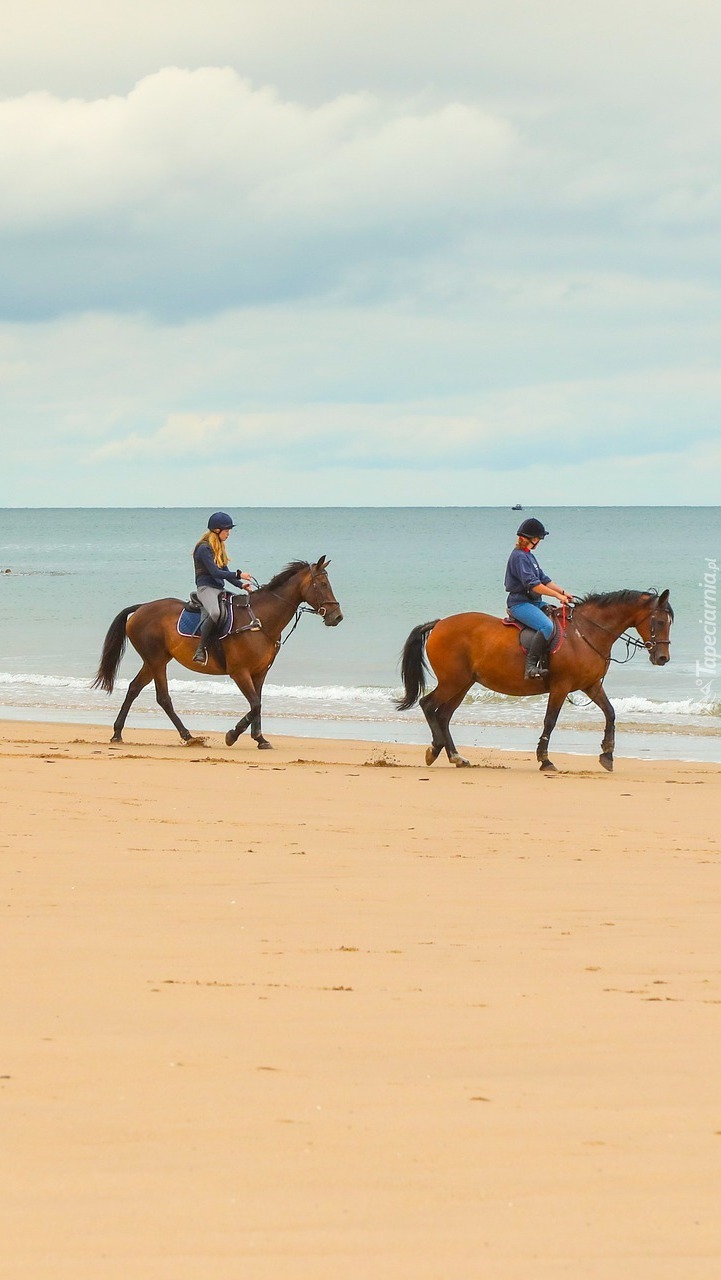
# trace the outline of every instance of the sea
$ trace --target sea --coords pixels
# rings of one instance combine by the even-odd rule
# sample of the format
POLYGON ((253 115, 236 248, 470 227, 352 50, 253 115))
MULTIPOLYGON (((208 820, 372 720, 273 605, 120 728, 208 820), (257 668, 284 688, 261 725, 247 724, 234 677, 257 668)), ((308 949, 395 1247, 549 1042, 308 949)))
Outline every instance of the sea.
MULTIPOLYGON (((345 616, 339 628, 325 628, 318 617, 305 615, 280 652, 264 686, 264 733, 366 740, 370 743, 428 743, 428 732, 420 710, 398 713, 393 704, 400 690, 399 657, 408 633, 419 623, 472 609, 502 615, 505 609, 504 569, 521 515, 508 507, 376 508, 247 508, 226 502, 237 524, 228 545, 232 563, 264 582, 291 560, 330 557, 329 577, 345 616)), ((193 586, 191 549, 207 525, 205 508, 0 509, 0 719, 93 724, 110 728, 129 682, 141 661, 129 645, 112 696, 91 689, 105 635, 114 615, 129 605, 170 595, 185 599, 193 586)), ((721 510, 717 507, 527 507, 523 514, 539 516, 551 533, 537 554, 544 570, 574 595, 625 588, 668 590, 675 613, 669 665, 655 669, 642 651, 629 662, 612 663, 605 686, 617 712, 617 756, 721 762, 721 658, 717 655, 716 584, 721 556, 721 510)), ((542 728, 545 697, 507 698, 476 686, 452 721, 458 746, 533 752, 542 728)), ((248 709, 228 677, 197 676, 173 662, 169 686, 177 710, 192 731, 225 731, 248 709)), ((551 745, 558 751, 596 757, 604 725, 599 710, 578 693, 564 707, 551 745)), ((126 733, 170 726, 148 687, 132 707, 126 733)), ((624 660, 627 647, 618 641, 613 656, 624 660)))

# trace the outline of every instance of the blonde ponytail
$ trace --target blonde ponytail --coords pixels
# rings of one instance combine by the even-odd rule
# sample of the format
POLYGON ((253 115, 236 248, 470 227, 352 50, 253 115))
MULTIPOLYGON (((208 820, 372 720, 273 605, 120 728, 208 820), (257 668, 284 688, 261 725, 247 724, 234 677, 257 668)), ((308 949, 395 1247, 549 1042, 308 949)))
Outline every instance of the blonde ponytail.
POLYGON ((207 543, 211 548, 216 566, 223 569, 228 568, 229 563, 229 559, 224 542, 213 531, 209 530, 196 542, 196 547, 203 543, 207 543))

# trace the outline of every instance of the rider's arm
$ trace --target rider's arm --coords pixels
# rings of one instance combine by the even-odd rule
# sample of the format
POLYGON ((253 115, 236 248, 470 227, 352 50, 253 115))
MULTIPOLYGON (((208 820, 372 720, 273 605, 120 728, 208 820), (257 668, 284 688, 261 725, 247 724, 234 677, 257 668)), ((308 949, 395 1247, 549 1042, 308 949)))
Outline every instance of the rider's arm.
POLYGON ((196 551, 196 557, 201 566, 209 575, 217 580, 221 580, 230 582, 239 583, 240 571, 221 568, 215 562, 212 550, 208 544, 201 544, 196 551))
POLYGON ((572 601, 573 597, 562 588, 550 580, 544 583, 540 583, 532 587, 533 591, 541 596, 546 595, 556 598, 565 603, 572 601))

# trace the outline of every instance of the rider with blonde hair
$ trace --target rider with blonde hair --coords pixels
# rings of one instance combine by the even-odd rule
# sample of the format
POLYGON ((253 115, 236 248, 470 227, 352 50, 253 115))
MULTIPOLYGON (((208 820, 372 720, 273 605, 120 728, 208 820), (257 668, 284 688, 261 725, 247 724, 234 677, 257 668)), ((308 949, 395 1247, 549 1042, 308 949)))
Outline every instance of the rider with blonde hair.
POLYGON ((549 534, 540 520, 530 517, 523 521, 517 531, 517 542, 507 562, 504 586, 508 594, 508 613, 525 627, 531 628, 536 632, 527 652, 525 674, 526 678, 540 678, 547 674, 547 647, 553 633, 553 621, 541 606, 544 595, 557 599, 562 603, 571 603, 574 597, 557 585, 543 572, 534 555, 535 548, 549 534))
POLYGON ((207 660, 207 643, 220 617, 220 595, 230 582, 246 590, 252 576, 243 570, 229 570, 229 560, 225 544, 231 530, 236 526, 227 513, 220 511, 209 516, 207 532, 196 543, 193 553, 197 597, 203 607, 204 615, 201 625, 199 641, 193 660, 204 664, 207 660))

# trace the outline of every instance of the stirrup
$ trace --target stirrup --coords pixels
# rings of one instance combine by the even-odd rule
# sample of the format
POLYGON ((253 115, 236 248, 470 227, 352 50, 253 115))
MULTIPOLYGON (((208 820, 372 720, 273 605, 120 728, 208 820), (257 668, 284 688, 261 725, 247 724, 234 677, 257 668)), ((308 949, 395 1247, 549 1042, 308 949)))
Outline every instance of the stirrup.
POLYGON ((542 659, 531 658, 531 662, 527 661, 524 673, 524 678, 544 678, 548 673, 548 669, 542 666, 542 659))
POLYGON ((202 665, 206 665, 208 658, 207 648, 201 643, 197 648, 193 656, 193 661, 202 665))

